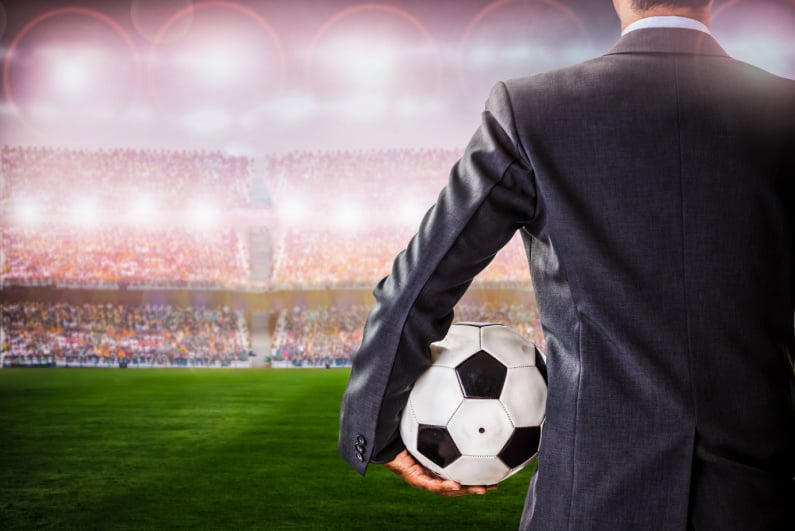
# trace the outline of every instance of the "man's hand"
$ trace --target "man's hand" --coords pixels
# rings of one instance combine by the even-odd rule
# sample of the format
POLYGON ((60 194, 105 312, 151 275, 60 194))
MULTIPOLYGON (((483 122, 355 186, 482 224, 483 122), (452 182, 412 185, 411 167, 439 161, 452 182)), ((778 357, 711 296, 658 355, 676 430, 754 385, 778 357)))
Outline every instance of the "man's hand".
POLYGON ((498 485, 484 486, 463 486, 454 481, 440 478, 417 462, 407 451, 403 450, 391 461, 384 465, 413 487, 430 491, 443 496, 462 496, 472 494, 484 495, 487 491, 496 489, 498 485))

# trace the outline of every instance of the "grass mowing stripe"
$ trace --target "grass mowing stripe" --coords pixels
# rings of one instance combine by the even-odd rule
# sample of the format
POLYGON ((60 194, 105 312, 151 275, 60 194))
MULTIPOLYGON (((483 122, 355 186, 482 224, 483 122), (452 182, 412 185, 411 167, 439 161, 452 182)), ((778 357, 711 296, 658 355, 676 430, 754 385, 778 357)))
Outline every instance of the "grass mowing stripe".
POLYGON ((525 470, 486 496, 448 499, 408 487, 381 466, 371 466, 366 478, 360 478, 336 453, 339 401, 349 372, 340 370, 14 370, 0 370, 0 528, 5 529, 458 529, 516 529, 531 471, 525 470))

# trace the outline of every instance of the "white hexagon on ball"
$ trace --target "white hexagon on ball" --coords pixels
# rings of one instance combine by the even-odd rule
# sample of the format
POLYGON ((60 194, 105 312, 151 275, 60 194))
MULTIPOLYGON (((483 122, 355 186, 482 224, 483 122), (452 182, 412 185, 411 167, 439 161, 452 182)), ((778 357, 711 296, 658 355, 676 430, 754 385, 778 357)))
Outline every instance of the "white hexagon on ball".
POLYGON ((432 425, 445 426, 457 410, 464 398, 455 371, 450 368, 433 365, 417 379, 409 399, 415 405, 414 411, 418 423, 432 425), (427 407, 430 403, 433 407, 427 407))
POLYGON ((540 426, 545 416, 546 394, 546 386, 542 376, 536 367, 517 367, 508 369, 500 400, 504 406, 514 426, 540 426))
POLYGON ((466 456, 461 457, 449 466, 445 468, 444 472, 448 477, 453 477, 463 485, 492 485, 497 483, 511 474, 511 470, 496 457, 486 457, 466 456))
POLYGON ((466 399, 450 421, 447 427, 461 454, 473 456, 494 456, 498 454, 512 435, 514 427, 499 400, 493 399, 466 399))
POLYGON ((449 334, 442 340, 431 344, 430 349, 434 366, 441 366, 453 368, 457 366, 472 355, 480 350, 481 328, 478 324, 471 324, 459 323, 455 325, 456 334, 449 334))
POLYGON ((402 413, 401 420, 400 431, 402 439, 406 447, 412 455, 416 455, 417 444, 418 424, 413 406, 410 399, 402 413))
POLYGON ((507 327, 500 325, 483 327, 481 335, 481 345, 483 349, 491 354, 508 368, 527 366, 535 366, 535 346, 517 332, 507 327))

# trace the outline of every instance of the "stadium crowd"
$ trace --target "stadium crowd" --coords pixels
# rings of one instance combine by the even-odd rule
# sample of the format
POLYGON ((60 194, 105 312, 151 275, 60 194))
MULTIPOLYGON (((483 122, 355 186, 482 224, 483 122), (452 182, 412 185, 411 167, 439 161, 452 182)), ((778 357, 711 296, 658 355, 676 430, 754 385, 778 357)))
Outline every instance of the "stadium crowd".
MULTIPOLYGON (((347 307, 328 307, 312 310, 298 307, 280 312, 273 337, 272 360, 296 367, 347 366, 360 345, 364 323, 371 307, 359 305, 347 307)), ((457 306, 455 312, 455 322, 491 322, 504 324, 514 329, 545 351, 544 341, 537 310, 533 307, 518 304, 492 303, 477 304, 465 303, 457 306)))
POLYGON ((21 201, 33 201, 42 209, 49 212, 67 210, 87 197, 91 197, 107 209, 117 212, 126 207, 130 200, 141 194, 145 194, 158 201, 165 207, 183 204, 187 198, 212 198, 214 203, 223 208, 244 207, 249 204, 250 162, 249 158, 226 155, 220 152, 117 149, 91 151, 49 147, 3 146, 0 150, 0 165, 3 175, 2 203, 8 208, 21 201))
MULTIPOLYGON (((292 152, 255 160, 205 152, 116 149, 92 151, 44 147, 2 147, 0 178, 5 217, 0 238, 0 280, 4 286, 47 286, 97 288, 136 287, 143 288, 240 289, 369 288, 389 272, 394 256, 406 247, 422 216, 446 181, 450 168, 460 153, 455 149, 406 149, 347 151, 292 152), (268 264, 257 269, 270 271, 270 282, 251 282, 251 254, 245 218, 231 215, 229 208, 248 204, 252 169, 256 168, 278 208, 298 198, 305 210, 323 217, 308 217, 304 223, 276 217, 272 229, 275 245, 268 264), (166 202, 175 213, 191 198, 209 194, 223 207, 222 218, 207 228, 190 229, 178 219, 152 226, 126 224, 121 209, 141 192, 166 202), (117 214, 98 228, 70 222, 66 210, 86 195, 100 200, 103 209, 117 214), (29 226, 16 220, 9 205, 28 201, 49 212, 48 219, 29 226), (345 209, 359 216, 351 226, 337 223, 345 209)), ((473 283, 484 288, 529 286, 529 273, 518 236, 473 283)))
POLYGON ((372 287, 376 281, 389 273, 393 257, 406 246, 412 234, 410 230, 400 227, 382 226, 351 231, 322 228, 291 228, 279 235, 274 261, 273 284, 278 288, 326 287, 333 288, 372 287))
POLYGON ((53 224, 34 228, 8 227, 2 229, 2 278, 4 286, 22 286, 53 285, 61 287, 103 288, 124 286, 135 287, 220 288, 236 288, 246 286, 249 278, 249 254, 247 237, 239 231, 229 228, 194 230, 174 227, 167 229, 132 229, 121 225, 88 230, 53 224))
POLYGON ((243 314, 225 307, 212 309, 185 307, 181 308, 168 305, 96 305, 46 304, 27 302, 12 304, 4 304, 2 308, 3 344, 3 366, 49 365, 94 367, 126 365, 136 367, 216 367, 227 366, 236 361, 247 361, 249 357, 249 335, 243 314))
MULTIPOLYGON (((0 231, 0 288, 47 286, 95 289, 137 288, 240 289, 369 289, 390 271, 393 258, 407 246, 426 208, 434 202, 461 150, 453 149, 410 149, 287 153, 254 160, 210 152, 115 149, 92 151, 44 147, 4 147, 0 148, 0 205, 3 221, 0 231), (251 206, 252 184, 274 204, 276 215, 267 217, 268 230, 274 235, 272 249, 252 249, 248 234, 249 225, 263 226, 262 211, 251 206), (133 199, 142 195, 152 198, 172 217, 152 225, 128 224, 121 218, 133 199), (203 228, 188 228, 181 205, 206 196, 221 209, 221 217, 203 228), (112 217, 96 225, 76 223, 68 217, 71 208, 84 198, 92 198, 112 217), (48 214, 33 225, 11 215, 16 207, 31 204, 48 214), (297 200, 309 215, 301 219, 283 217, 284 207, 297 200), (258 270, 270 271, 270 282, 253 284, 251 276, 253 257, 258 270)), ((234 312, 162 306, 86 305, 23 303, 2 305, 4 363, 22 365, 116 366, 121 362, 135 366, 224 365, 246 357, 250 339, 243 316, 234 312)), ((298 308, 280 312, 272 339, 272 361, 293 366, 346 366, 358 347, 368 307, 353 306, 307 310, 298 308)), ((517 236, 474 281, 473 286, 489 289, 531 287, 522 240, 517 236)), ((537 314, 529 307, 506 305, 463 305, 457 309, 457 320, 504 322, 543 345, 537 314)))
MULTIPOLYGON (((351 231, 328 228, 292 228, 280 233, 274 260, 273 277, 273 287, 290 289, 312 287, 341 288, 371 288, 382 278, 389 273, 395 256, 407 246, 415 230, 404 226, 380 226, 351 231)), ((520 238, 517 234, 513 240, 500 251, 490 265, 474 279, 473 286, 485 288, 526 288, 530 286, 530 278, 526 255, 520 238)))
MULTIPOLYGON (((285 228, 278 233, 272 280, 274 286, 285 288, 325 287, 331 288, 370 287, 389 272, 393 259, 407 244, 418 226, 424 211, 432 204, 447 181, 450 169, 460 155, 459 149, 393 149, 385 150, 310 152, 292 152, 269 160, 269 172, 278 206, 300 198, 308 214, 305 223, 285 221, 285 228), (335 225, 334 214, 341 215, 339 206, 359 216, 354 226, 335 225)), ((519 237, 498 254, 494 262, 474 281, 477 287, 529 287, 529 272, 519 237)))
POLYGON ((403 198, 430 205, 446 182, 450 169, 462 152, 458 149, 376 149, 355 151, 296 151, 269 158, 269 174, 273 180, 273 192, 277 201, 283 201, 302 196, 308 202, 311 210, 328 213, 328 208, 340 204, 354 204, 383 213, 385 208, 400 203, 403 198))
POLYGON ((290 310, 282 310, 279 314, 275 331, 273 337, 272 360, 276 362, 286 361, 296 367, 335 366, 343 366, 349 363, 352 356, 361 341, 361 335, 368 308, 363 306, 354 305, 349 307, 336 307, 332 306, 314 310, 297 307, 290 310))
MULTIPOLYGON (((137 367, 221 367, 237 362, 247 362, 252 355, 250 335, 243 314, 225 307, 213 309, 156 305, 85 304, 81 305, 26 302, 2 305, 3 366, 43 366, 110 367, 122 364, 137 367)), ((297 307, 279 312, 273 334, 270 360, 276 366, 307 367, 343 367, 349 364, 361 341, 363 328, 370 306, 353 305, 344 307, 330 306, 318 309, 297 307)), ((509 325, 544 350, 544 341, 537 312, 533 306, 499 303, 464 303, 455 308, 455 321, 494 322, 509 325)))

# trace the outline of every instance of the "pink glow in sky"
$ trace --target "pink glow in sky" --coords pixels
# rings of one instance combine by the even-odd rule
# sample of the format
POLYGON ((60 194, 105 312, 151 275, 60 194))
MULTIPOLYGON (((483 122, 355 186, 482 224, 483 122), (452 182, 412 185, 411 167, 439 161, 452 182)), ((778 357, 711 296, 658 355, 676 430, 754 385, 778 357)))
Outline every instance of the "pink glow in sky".
MULTIPOLYGON (((110 146, 225 149, 256 153, 291 150, 384 147, 439 147, 464 145, 477 124, 484 99, 494 82, 572 64, 607 51, 618 37, 618 25, 607 1, 514 0, 443 2, 398 1, 385 3, 288 1, 264 3, 176 0, 136 0, 129 2, 30 2, 25 9, 0 1, 0 30, 4 85, 0 108, 1 143, 96 147, 110 146)), ((795 77, 795 0, 731 0, 716 2, 712 32, 730 54, 786 77, 795 77)))

